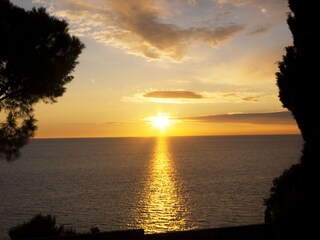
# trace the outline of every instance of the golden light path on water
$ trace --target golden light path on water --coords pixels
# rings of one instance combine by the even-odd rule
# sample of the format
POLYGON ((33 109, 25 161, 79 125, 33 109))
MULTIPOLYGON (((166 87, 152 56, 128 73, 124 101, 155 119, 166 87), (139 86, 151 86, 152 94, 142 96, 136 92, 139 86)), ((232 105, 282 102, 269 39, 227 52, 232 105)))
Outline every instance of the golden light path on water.
POLYGON ((156 142, 152 158, 149 167, 149 174, 144 191, 144 195, 141 201, 142 207, 138 216, 139 226, 145 230, 145 233, 150 233, 171 231, 178 230, 187 230, 186 223, 188 220, 188 213, 184 199, 181 193, 180 185, 176 173, 174 162, 168 149, 166 138, 162 137, 159 137, 156 142))

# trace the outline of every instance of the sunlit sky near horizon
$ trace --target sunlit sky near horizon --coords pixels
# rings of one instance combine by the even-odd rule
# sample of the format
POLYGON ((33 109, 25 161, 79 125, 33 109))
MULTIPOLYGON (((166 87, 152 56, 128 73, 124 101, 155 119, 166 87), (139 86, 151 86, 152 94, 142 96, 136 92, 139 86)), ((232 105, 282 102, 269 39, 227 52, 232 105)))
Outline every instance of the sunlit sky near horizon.
POLYGON ((288 113, 275 113, 284 111, 279 100, 275 77, 277 69, 276 62, 280 60, 284 52, 284 48, 293 42, 286 21, 288 9, 286 0, 53 0, 11 0, 14 4, 27 9, 34 7, 46 7, 49 13, 67 20, 70 25, 70 32, 79 37, 87 45, 79 59, 80 63, 73 74, 75 78, 68 86, 65 95, 52 105, 38 104, 35 109, 39 127, 36 137, 110 137, 133 136, 154 136, 159 134, 172 135, 226 135, 249 134, 285 134, 298 133, 297 127, 288 113), (169 118, 170 124, 160 129, 147 120, 160 114, 169 118))

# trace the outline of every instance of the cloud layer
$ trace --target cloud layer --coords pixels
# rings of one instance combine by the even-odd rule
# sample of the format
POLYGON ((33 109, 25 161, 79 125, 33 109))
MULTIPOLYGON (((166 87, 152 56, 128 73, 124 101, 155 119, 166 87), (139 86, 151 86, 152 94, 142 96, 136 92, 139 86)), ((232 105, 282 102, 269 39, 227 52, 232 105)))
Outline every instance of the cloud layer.
POLYGON ((272 124, 279 125, 295 124, 295 122, 292 116, 289 112, 285 111, 287 112, 282 112, 260 113, 255 113, 233 114, 211 115, 207 116, 191 117, 182 118, 182 120, 186 120, 202 122, 223 123, 238 123, 261 124, 272 124))

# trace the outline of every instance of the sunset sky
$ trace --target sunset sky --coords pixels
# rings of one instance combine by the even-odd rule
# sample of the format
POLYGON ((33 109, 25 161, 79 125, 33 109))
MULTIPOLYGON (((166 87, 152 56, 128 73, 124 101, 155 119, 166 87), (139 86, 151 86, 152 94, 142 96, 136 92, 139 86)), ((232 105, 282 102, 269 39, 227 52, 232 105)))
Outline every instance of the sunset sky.
POLYGON ((176 135, 218 135, 257 134, 276 134, 299 133, 289 113, 278 113, 285 111, 279 102, 275 76, 277 69, 276 62, 280 60, 284 52, 284 47, 293 43, 286 21, 288 11, 287 0, 12 0, 16 5, 29 9, 43 6, 47 8, 49 13, 67 20, 70 25, 70 32, 79 37, 86 47, 81 55, 74 75, 75 79, 68 85, 66 94, 53 105, 38 104, 35 109, 39 127, 36 137, 106 137, 176 135), (165 127, 158 128, 150 122, 153 116, 168 116, 170 123, 165 127))

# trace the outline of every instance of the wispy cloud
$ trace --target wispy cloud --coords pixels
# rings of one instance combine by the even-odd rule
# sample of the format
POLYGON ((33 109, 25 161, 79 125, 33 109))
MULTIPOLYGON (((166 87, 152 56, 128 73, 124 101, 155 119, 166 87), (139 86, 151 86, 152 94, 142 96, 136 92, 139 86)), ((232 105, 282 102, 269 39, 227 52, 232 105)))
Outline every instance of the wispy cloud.
POLYGON ((285 21, 286 14, 289 10, 287 0, 210 0, 215 4, 221 5, 223 7, 231 7, 236 13, 238 9, 239 14, 244 8, 248 12, 255 13, 252 15, 257 14, 255 20, 247 22, 247 29, 248 27, 247 35, 255 35, 269 32, 274 26, 281 24, 285 21))
POLYGON ((223 96, 226 100, 239 102, 240 101, 253 102, 257 102, 266 94, 259 93, 255 93, 237 92, 227 92, 229 93, 224 93, 223 96))
POLYGON ((152 91, 147 93, 146 93, 142 96, 148 98, 181 98, 196 99, 200 99, 204 97, 201 94, 190 91, 152 91))
POLYGON ((231 4, 238 7, 248 5, 256 6, 267 11, 267 9, 272 10, 278 9, 279 11, 279 8, 285 8, 287 5, 287 1, 285 0, 211 0, 220 4, 231 4))
POLYGON ((32 0, 32 3, 40 4, 44 4, 47 2, 44 0, 32 0))
POLYGON ((218 2, 220 4, 227 4, 227 3, 237 6, 241 6, 251 3, 256 2, 256 0, 212 0, 218 2))
POLYGON ((178 118, 181 120, 185 120, 201 122, 222 123, 237 123, 260 124, 283 125, 291 124, 295 124, 295 122, 292 116, 289 112, 285 111, 287 112, 280 112, 258 113, 251 113, 229 114, 214 115, 204 116, 190 117, 178 118))
POLYGON ((256 35, 268 32, 270 30, 270 26, 264 25, 262 26, 257 26, 252 29, 248 32, 248 35, 256 35))
MULTIPOLYGON (((132 0, 128 1, 110 0, 102 0, 103 5, 97 6, 86 0, 80 0, 78 1, 57 1, 56 5, 60 7, 53 11, 55 15, 68 19, 72 24, 72 29, 75 34, 91 36, 102 43, 123 49, 129 53, 142 56, 149 59, 155 59, 168 58, 174 61, 179 61, 183 60, 192 42, 201 42, 206 43, 211 46, 216 46, 232 37, 237 33, 244 29, 244 26, 237 24, 229 24, 213 28, 205 27, 196 27, 182 28, 174 24, 168 23, 163 21, 166 15, 166 9, 160 6, 156 0, 132 0)), ((196 4, 198 1, 189 1, 188 4, 196 4)))

